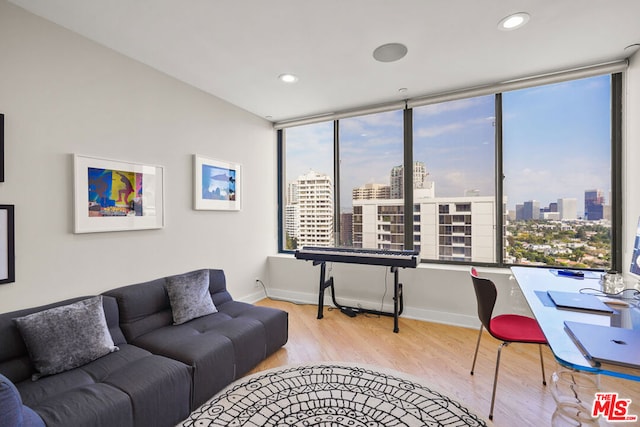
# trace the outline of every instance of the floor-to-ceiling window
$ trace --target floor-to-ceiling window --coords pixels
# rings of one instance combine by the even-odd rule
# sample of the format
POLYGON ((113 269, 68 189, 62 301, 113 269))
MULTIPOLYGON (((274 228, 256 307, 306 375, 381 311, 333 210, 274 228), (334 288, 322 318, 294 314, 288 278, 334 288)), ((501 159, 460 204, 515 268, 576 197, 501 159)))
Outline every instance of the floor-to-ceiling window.
POLYGON ((425 165, 427 173, 424 183, 414 190, 414 204, 419 207, 419 224, 421 235, 421 258, 431 260, 496 263, 496 211, 501 209, 496 206, 495 189, 495 95, 462 99, 413 108, 413 159, 425 165))
POLYGON ((504 262, 512 264, 536 264, 609 269, 611 265, 611 200, 612 196, 611 173, 611 76, 607 75, 502 93, 504 193, 510 214, 506 228, 507 242, 504 262))
POLYGON ((404 249, 404 229, 403 220, 404 204, 403 185, 404 181, 403 150, 403 111, 391 111, 343 119, 339 121, 339 136, 340 198, 341 228, 344 237, 342 244, 361 248, 399 250, 404 249))
POLYGON ((336 244, 334 236, 334 163, 333 122, 324 122, 309 125, 287 128, 283 163, 284 181, 280 203, 283 208, 283 219, 280 224, 284 250, 292 250, 304 246, 332 246, 336 244))
POLYGON ((613 81, 621 76, 607 74, 485 95, 421 104, 412 108, 341 118, 331 121, 281 129, 283 187, 281 191, 283 250, 291 250, 304 245, 339 246, 395 250, 405 249, 409 241, 425 261, 475 263, 491 265, 543 265, 606 269, 614 267, 615 203, 614 179, 620 170, 612 170, 619 141, 612 137, 619 124, 613 119, 620 108, 612 99, 613 81), (411 198, 406 198, 406 189, 411 189, 411 198))

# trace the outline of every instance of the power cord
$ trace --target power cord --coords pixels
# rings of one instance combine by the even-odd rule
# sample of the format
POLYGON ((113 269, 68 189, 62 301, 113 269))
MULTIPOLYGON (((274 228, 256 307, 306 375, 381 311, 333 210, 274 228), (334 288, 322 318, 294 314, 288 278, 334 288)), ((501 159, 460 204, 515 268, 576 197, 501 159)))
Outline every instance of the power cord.
POLYGON ((266 298, 270 298, 270 296, 268 294, 265 284, 263 283, 261 279, 256 279, 256 282, 260 284, 262 287, 266 298))
POLYGON ((579 291, 580 293, 598 296, 614 298, 625 299, 640 300, 640 291, 634 288, 627 288, 615 293, 610 293, 594 288, 581 288, 579 291), (632 294, 629 296, 625 296, 626 291, 632 291, 632 294))

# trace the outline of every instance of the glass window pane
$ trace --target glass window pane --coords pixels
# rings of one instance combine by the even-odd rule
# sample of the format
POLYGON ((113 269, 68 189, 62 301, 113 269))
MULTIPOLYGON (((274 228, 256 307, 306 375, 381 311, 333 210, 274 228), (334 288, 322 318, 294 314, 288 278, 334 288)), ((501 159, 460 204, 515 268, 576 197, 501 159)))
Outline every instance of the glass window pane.
POLYGON ((415 161, 425 165, 426 177, 422 188, 414 190, 414 203, 420 205, 421 258, 441 261, 496 262, 495 208, 495 96, 484 96, 419 107, 413 109, 413 156, 415 161))
POLYGON ((611 209, 610 205, 611 173, 611 75, 601 76, 515 91, 503 94, 503 136, 504 192, 509 212, 509 219, 506 229, 505 263, 524 264, 600 268, 609 269, 611 264, 611 209))
MULTIPOLYGON (((340 177, 340 204, 341 218, 352 216, 352 232, 341 233, 342 238, 341 245, 376 249, 403 250, 404 245, 403 148, 403 111, 393 111, 343 119, 339 121, 340 177)), ((342 220, 341 225, 345 231, 346 221, 342 220)))
POLYGON ((334 246, 333 144, 333 121, 309 125, 289 128, 285 130, 285 164, 286 174, 285 179, 286 187, 283 195, 284 215, 284 250, 292 250, 304 246, 334 246))

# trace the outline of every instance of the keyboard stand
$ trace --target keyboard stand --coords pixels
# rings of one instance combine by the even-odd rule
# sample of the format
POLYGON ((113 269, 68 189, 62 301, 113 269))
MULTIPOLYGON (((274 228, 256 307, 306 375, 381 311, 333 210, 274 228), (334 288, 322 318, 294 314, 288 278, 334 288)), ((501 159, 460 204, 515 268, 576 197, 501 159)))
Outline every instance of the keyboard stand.
POLYGON ((347 309, 357 314, 362 313, 386 316, 394 317, 394 326, 393 333, 399 333, 398 317, 402 314, 403 308, 403 298, 402 285, 399 281, 399 271, 397 266, 390 266, 390 270, 394 275, 394 312, 385 312, 381 311, 341 305, 336 300, 334 282, 333 277, 326 279, 326 261, 313 260, 313 265, 320 265, 320 278, 319 287, 318 310, 317 319, 323 319, 324 298, 325 290, 330 287, 333 304, 340 310, 347 309))

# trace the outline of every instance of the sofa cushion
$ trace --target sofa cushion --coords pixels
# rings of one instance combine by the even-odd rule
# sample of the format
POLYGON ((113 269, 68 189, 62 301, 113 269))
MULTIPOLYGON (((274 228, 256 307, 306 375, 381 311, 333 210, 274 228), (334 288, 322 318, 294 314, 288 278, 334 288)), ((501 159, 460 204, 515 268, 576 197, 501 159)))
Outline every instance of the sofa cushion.
POLYGON ((41 418, 30 408, 23 405, 20 395, 14 384, 0 373, 0 427, 13 427, 17 426, 28 427, 44 427, 45 425, 41 418))
POLYGON ((153 427, 175 425, 179 420, 188 417, 191 392, 190 368, 180 362, 152 354, 148 351, 129 344, 122 344, 119 351, 107 355, 80 367, 54 375, 44 377, 37 381, 26 380, 16 384, 26 404, 42 415, 48 427, 67 426, 118 426, 153 427))
MULTIPOLYGON (((116 298, 119 310, 120 320, 120 328, 129 343, 133 343, 137 338, 156 329, 173 324, 171 308, 165 285, 167 278, 161 278, 117 288, 106 291, 103 295, 116 298)), ((209 273, 209 291, 216 307, 233 300, 226 288, 226 279, 223 270, 215 269, 207 269, 209 273)), ((0 356, 3 350, 0 346, 0 356)))
POLYGON ((53 308, 14 319, 23 338, 36 371, 33 377, 34 381, 42 376, 56 374, 83 365, 118 349, 115 345, 109 331, 105 317, 101 296, 97 296, 71 304, 53 308))
POLYGON ((225 323, 230 318, 220 313, 216 313, 181 325, 171 325, 160 328, 138 338, 133 344, 146 349, 153 353, 183 362, 191 367, 192 375, 192 391, 191 410, 195 409, 231 382, 236 378, 236 359, 234 347, 232 340, 214 330, 199 330, 193 327, 194 322, 212 321, 218 319, 220 324, 225 323))
POLYGON ((55 395, 32 407, 45 421, 47 427, 87 426, 96 427, 135 427, 134 423, 132 403, 128 395, 124 392, 110 385, 103 383, 95 383, 74 388, 63 394, 55 395))
POLYGON ((266 336, 266 353, 265 357, 270 355, 286 344, 288 340, 288 313, 285 311, 268 307, 258 306, 238 301, 231 301, 219 306, 219 312, 226 314, 233 318, 244 319, 253 319, 263 323, 266 336))
POLYGON ((209 291, 209 270, 199 270, 179 275, 168 277, 165 284, 171 306, 174 324, 178 325, 193 319, 217 312, 209 291))

